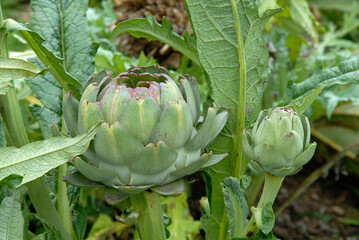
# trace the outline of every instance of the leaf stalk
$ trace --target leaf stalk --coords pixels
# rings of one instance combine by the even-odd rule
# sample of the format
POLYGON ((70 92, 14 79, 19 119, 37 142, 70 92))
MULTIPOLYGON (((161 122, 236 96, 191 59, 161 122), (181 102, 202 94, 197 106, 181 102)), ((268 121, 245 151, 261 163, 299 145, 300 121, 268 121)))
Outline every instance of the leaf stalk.
MULTIPOLYGON (((261 197, 258 203, 257 208, 263 208, 266 204, 270 202, 272 205, 277 195, 285 176, 275 176, 269 173, 265 173, 265 180, 263 190, 261 196, 261 197)), ((258 229, 255 223, 255 219, 253 215, 252 216, 245 229, 241 237, 245 237, 249 234, 251 233, 255 233, 258 229)))
POLYGON ((134 211, 136 211, 140 214, 136 222, 136 228, 138 229, 141 240, 152 240, 154 239, 159 240, 167 240, 166 235, 163 216, 163 211, 160 202, 159 194, 155 192, 145 192, 134 194, 130 196, 134 211))
POLYGON ((244 132, 246 109, 246 66, 245 53, 243 41, 242 36, 241 29, 237 7, 235 0, 231 0, 231 3, 233 12, 235 27, 238 45, 238 51, 239 73, 239 91, 238 100, 236 122, 236 128, 234 141, 232 155, 232 160, 231 162, 232 166, 231 171, 231 175, 239 179, 243 176, 248 163, 245 159, 243 155, 242 136, 243 130, 244 132))

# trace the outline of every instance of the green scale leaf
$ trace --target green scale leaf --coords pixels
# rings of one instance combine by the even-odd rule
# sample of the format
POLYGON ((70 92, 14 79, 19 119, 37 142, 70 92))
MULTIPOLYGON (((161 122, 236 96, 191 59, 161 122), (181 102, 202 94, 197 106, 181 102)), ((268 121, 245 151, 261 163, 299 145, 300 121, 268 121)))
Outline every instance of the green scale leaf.
MULTIPOLYGON (((178 155, 176 151, 169 147, 163 142, 159 141, 156 145, 151 143, 147 145, 130 166, 130 170, 134 175, 133 180, 137 182, 130 183, 134 185, 139 185, 144 184, 148 182, 148 177, 153 178, 152 183, 158 185, 162 184, 168 176, 169 172, 169 168, 173 165, 176 160, 178 155), (141 177, 145 179, 141 180, 141 177), (140 182, 143 181, 143 183, 140 182)), ((173 172, 174 168, 170 170, 173 172)))

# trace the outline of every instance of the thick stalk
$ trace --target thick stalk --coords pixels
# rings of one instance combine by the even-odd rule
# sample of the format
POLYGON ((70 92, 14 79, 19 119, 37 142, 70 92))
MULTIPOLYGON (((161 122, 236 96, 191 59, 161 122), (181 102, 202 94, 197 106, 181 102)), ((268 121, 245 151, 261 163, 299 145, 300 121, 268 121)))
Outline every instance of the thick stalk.
POLYGON ((67 192, 67 185, 62 179, 63 177, 67 175, 67 163, 64 164, 58 167, 58 181, 57 202, 57 207, 59 215, 67 231, 71 234, 73 240, 77 238, 74 229, 73 230, 71 211, 69 205, 68 197, 67 192))
MULTIPOLYGON (((46 189, 42 178, 40 178, 26 184, 31 201, 33 204, 38 215, 45 220, 49 224, 59 231, 65 240, 71 240, 70 236, 66 230, 57 213, 55 208, 52 203, 49 195, 46 189)), ((16 91, 15 88, 11 88, 5 95, 0 97, 4 110, 5 117, 4 119, 13 144, 16 147, 20 147, 29 143, 24 124, 21 112, 16 95, 16 91)), ((8 58, 6 36, 3 31, 0 34, 0 55, 4 58, 8 58)))
POLYGON ((253 174, 252 182, 249 189, 247 191, 247 203, 249 207, 253 205, 255 202, 263 185, 264 181, 264 174, 262 174, 258 176, 254 176, 253 174))
MULTIPOLYGON (((263 189, 257 208, 262 208, 269 202, 273 203, 277 195, 285 176, 280 176, 282 177, 272 175, 269 173, 265 173, 265 180, 263 189)), ((253 233, 257 231, 257 225, 256 227, 254 216, 252 216, 244 231, 242 235, 242 237, 246 237, 248 233, 253 233)))
POLYGON ((244 46, 242 38, 241 29, 237 7, 235 0, 231 0, 232 9, 233 13, 234 20, 237 39, 238 45, 238 51, 239 73, 239 93, 237 103, 237 110, 236 129, 234 142, 232 154, 232 158, 231 165, 232 163, 231 172, 231 176, 235 177, 239 179, 243 176, 248 163, 243 156, 242 134, 244 130, 245 123, 246 107, 246 67, 244 46))
MULTIPOLYGON (((236 35, 237 39, 239 70, 239 88, 237 104, 237 110, 235 136, 233 141, 233 145, 231 161, 231 166, 230 175, 239 179, 243 176, 248 163, 243 156, 242 135, 244 128, 245 124, 246 98, 246 67, 244 46, 242 38, 241 29, 237 7, 236 0, 231 0, 232 11, 234 20, 236 35)), ((224 240, 228 238, 228 229, 229 221, 225 214, 225 209, 223 214, 222 220, 220 224, 219 239, 224 240)))
POLYGON ((131 195, 131 200, 134 210, 140 214, 136 221, 136 228, 138 229, 141 240, 166 240, 165 225, 164 227, 163 213, 160 202, 159 194, 154 192, 148 193, 150 192, 141 192, 143 193, 135 194, 131 195))
MULTIPOLYGON (((64 164, 59 166, 58 169, 58 176, 57 201, 57 209, 59 216, 63 223, 66 229, 71 235, 72 239, 77 239, 73 226, 72 221, 71 209, 70 209, 68 197, 67 192, 68 192, 67 183, 62 180, 63 177, 67 175, 67 167, 68 169, 67 163, 64 164)), ((62 132, 64 132, 64 121, 62 121, 62 132)))

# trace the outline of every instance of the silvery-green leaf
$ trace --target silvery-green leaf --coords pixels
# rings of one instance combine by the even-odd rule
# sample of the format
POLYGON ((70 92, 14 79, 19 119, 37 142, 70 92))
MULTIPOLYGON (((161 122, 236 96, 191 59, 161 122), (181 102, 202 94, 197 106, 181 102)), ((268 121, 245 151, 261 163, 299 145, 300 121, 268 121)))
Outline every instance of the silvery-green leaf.
POLYGON ((40 71, 35 65, 31 63, 24 60, 11 58, 9 59, 0 57, 0 94, 5 94, 10 87, 14 87, 12 81, 13 80, 26 77, 29 78, 34 78, 40 71))
POLYGON ((1 158, 0 165, 0 181, 13 173, 23 177, 21 184, 19 186, 31 181, 40 177, 50 170, 66 162, 71 158, 81 154, 88 148, 90 142, 95 136, 99 124, 97 124, 86 133, 77 136, 73 138, 61 137, 56 137, 41 141, 34 142, 23 146, 24 147, 18 148, 12 147, 0 148, 0 154, 1 158))

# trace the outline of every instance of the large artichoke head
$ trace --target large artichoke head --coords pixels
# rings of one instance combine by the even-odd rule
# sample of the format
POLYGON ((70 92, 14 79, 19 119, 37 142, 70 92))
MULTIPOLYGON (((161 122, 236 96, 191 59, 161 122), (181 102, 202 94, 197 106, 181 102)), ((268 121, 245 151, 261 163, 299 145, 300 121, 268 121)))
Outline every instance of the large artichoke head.
POLYGON ((217 136, 224 126, 228 117, 228 112, 223 112, 217 115, 215 107, 208 108, 206 119, 199 124, 200 114, 200 98, 197 82, 192 76, 181 77, 179 87, 165 69, 157 66, 131 68, 127 73, 123 73, 112 79, 107 75, 100 74, 92 77, 87 82, 82 96, 79 102, 68 92, 65 98, 64 103, 64 117, 66 126, 71 136, 87 131, 91 127, 98 121, 103 120, 90 147, 84 155, 85 159, 75 158, 74 164, 82 175, 92 181, 100 183, 126 194, 137 193, 147 189, 165 185, 216 163, 223 159, 227 154, 215 155, 210 152, 202 154, 204 148, 217 136))
POLYGON ((312 157, 315 151, 316 143, 310 144, 310 124, 306 116, 300 116, 290 108, 279 107, 272 110, 263 110, 260 114, 252 130, 244 132, 243 141, 244 151, 251 160, 250 165, 254 171, 258 173, 267 172, 277 176, 284 176, 294 174, 300 170, 302 166, 308 162, 312 157))

